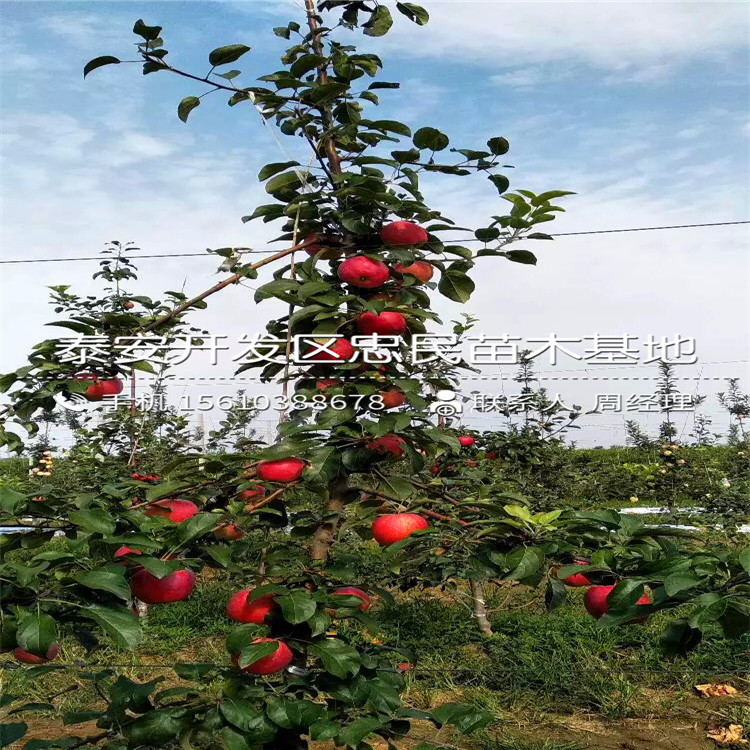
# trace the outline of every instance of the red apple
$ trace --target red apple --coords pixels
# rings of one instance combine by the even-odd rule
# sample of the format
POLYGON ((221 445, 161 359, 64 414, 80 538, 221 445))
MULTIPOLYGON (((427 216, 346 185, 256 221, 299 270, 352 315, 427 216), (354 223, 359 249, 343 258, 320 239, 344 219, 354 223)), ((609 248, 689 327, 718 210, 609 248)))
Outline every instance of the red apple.
POLYGON ((261 596, 251 602, 252 589, 244 589, 234 594, 228 602, 226 610, 227 616, 236 621, 261 625, 266 624, 278 606, 271 594, 261 596))
POLYGON ((245 501, 249 500, 255 497, 262 496, 266 495, 266 488, 260 485, 256 485, 256 487, 249 489, 242 490, 239 494, 239 499, 245 501))
MULTIPOLYGON (((607 600, 609 596, 614 589, 616 585, 597 585, 589 588, 584 595, 584 605, 589 614, 598 619, 608 611, 609 607, 607 600)), ((637 600, 636 605, 646 605, 651 603, 651 599, 649 595, 645 593, 642 597, 637 600)), ((628 624, 643 622, 648 618, 645 617, 632 619, 628 624)))
POLYGON ((466 461, 466 465, 470 467, 475 467, 476 465, 476 461, 472 459, 470 459, 466 461))
POLYGON ((334 387, 341 385, 342 381, 338 379, 322 379, 316 381, 316 389, 321 390, 325 390, 329 388, 334 387))
POLYGON ((384 409, 390 409, 398 407, 406 403, 406 397, 402 390, 396 387, 392 387, 378 393, 382 400, 384 409))
MULTIPOLYGON (((285 643, 272 638, 257 638, 251 643, 274 642, 278 643, 278 647, 276 651, 270 655, 262 658, 242 669, 250 674, 265 675, 277 673, 283 671, 291 662, 293 658, 293 654, 291 650, 285 643)), ((239 654, 234 654, 230 659, 235 666, 239 666, 239 654)))
POLYGON ((402 438, 396 435, 389 434, 377 438, 367 443, 367 448, 380 453, 390 453, 392 456, 399 457, 403 456, 405 451, 403 446, 406 446, 406 441, 402 438))
POLYGON ((327 363, 332 363, 345 362, 351 359, 356 351, 349 339, 343 338, 338 338, 331 344, 328 343, 331 339, 320 339, 319 343, 327 345, 327 350, 321 350, 309 357, 305 357, 309 361, 313 361, 327 363))
POLYGON ((431 466, 429 470, 432 474, 436 474, 440 473, 441 469, 440 465, 436 463, 431 466))
POLYGON ((429 528, 430 524, 425 518, 415 513, 398 513, 380 516, 373 523, 371 529, 374 537, 379 544, 388 546, 408 537, 415 531, 429 528))
POLYGON ((567 586, 572 587, 586 587, 592 585, 592 581, 583 573, 576 573, 562 580, 567 586))
POLYGON ((328 260, 336 259, 341 256, 341 250, 336 246, 340 244, 340 238, 331 237, 321 234, 311 234, 304 240, 315 240, 315 243, 307 246, 305 250, 309 255, 314 256, 321 252, 320 258, 328 260))
POLYGON ((197 505, 190 501, 182 499, 167 499, 157 501, 149 505, 145 512, 146 516, 159 516, 167 518, 176 523, 180 523, 192 517, 198 513, 199 509, 197 505))
POLYGON ((239 540, 245 536, 245 532, 236 525, 230 523, 223 525, 214 530, 214 537, 225 540, 239 540))
POLYGON ((403 245, 416 246, 425 243, 428 239, 428 233, 424 228, 412 222, 401 220, 383 226, 380 232, 381 239, 385 244, 392 245, 403 245))
POLYGON ((123 382, 119 378, 103 379, 94 374, 83 374, 75 375, 74 381, 79 382, 91 382, 91 384, 84 393, 87 399, 91 401, 98 401, 103 399, 105 395, 116 395, 123 391, 123 382))
POLYGON ((458 436, 458 440, 461 446, 468 447, 473 445, 477 442, 474 437, 467 435, 458 436))
POLYGON ((432 278, 434 271, 434 267, 429 262, 418 260, 408 265, 400 263, 396 264, 394 268, 399 273, 403 275, 411 275, 417 278, 422 283, 426 283, 432 278))
POLYGON ((128 555, 141 555, 144 553, 142 551, 137 549, 131 548, 127 546, 120 546, 114 553, 113 557, 117 558, 128 555))
POLYGON ((379 335, 399 336, 406 332, 407 328, 407 320, 401 313, 389 311, 384 311, 379 314, 367 311, 361 314, 356 321, 357 326, 362 333, 366 335, 378 334, 379 335))
POLYGON ((485 453, 485 458, 488 459, 496 459, 498 458, 498 454, 493 451, 489 451, 485 453))
POLYGON ((301 459, 294 457, 290 457, 281 459, 262 461, 257 465, 257 475, 259 479, 267 481, 284 482, 291 482, 300 478, 306 466, 305 462, 301 459))
POLYGON ((41 664, 46 663, 56 658, 60 650, 59 644, 53 643, 49 648, 46 654, 44 657, 34 654, 19 647, 14 650, 14 656, 18 661, 29 664, 41 664))
POLYGON ((361 611, 365 611, 371 607, 371 597, 366 592, 356 587, 348 586, 339 588, 333 591, 332 595, 338 595, 355 596, 362 600, 362 604, 357 607, 361 611))
POLYGON ((339 278, 343 281, 354 286, 362 288, 374 288, 382 285, 390 278, 390 272, 387 266, 380 260, 375 260, 363 255, 358 255, 344 261, 340 266, 338 272, 339 278))
POLYGON ((132 309, 135 307, 135 303, 131 301, 125 301, 122 306, 126 309, 132 309))
POLYGON ((184 600, 188 598, 196 586, 196 575, 193 571, 185 569, 176 571, 167 575, 162 578, 158 578, 142 567, 134 573, 130 580, 130 587, 134 596, 144 602, 151 604, 165 603, 184 600))

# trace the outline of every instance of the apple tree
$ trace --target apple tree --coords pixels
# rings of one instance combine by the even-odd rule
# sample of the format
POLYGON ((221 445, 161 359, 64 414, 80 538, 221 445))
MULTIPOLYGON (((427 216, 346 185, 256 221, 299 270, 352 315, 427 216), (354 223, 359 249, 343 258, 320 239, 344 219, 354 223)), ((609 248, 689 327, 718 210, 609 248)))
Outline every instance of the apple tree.
MULTIPOLYGON (((195 83, 197 92, 178 103, 177 114, 185 122, 210 93, 225 93, 231 107, 250 108, 311 155, 307 167, 295 159, 267 164, 258 173, 271 200, 244 218, 276 224, 287 248, 255 264, 219 249, 233 275, 193 299, 173 295, 173 308, 141 297, 136 311, 113 296, 108 302, 82 300, 59 288, 63 327, 112 343, 116 337, 147 334, 200 336, 184 317, 212 294, 275 263, 273 277, 257 288, 256 303, 274 298, 289 305, 288 314, 267 323, 268 336, 285 356, 284 362, 243 364, 240 372, 256 367, 261 381, 283 383, 294 390, 273 446, 209 458, 191 452, 162 467, 160 477, 126 474, 86 492, 58 492, 53 484, 28 496, 4 489, 0 497, 1 518, 22 519, 29 530, 0 537, 4 549, 42 549, 25 565, 11 560, 0 565, 3 648, 38 670, 60 669, 58 634, 72 632, 90 645, 105 636, 123 648, 137 648, 143 624, 132 608, 139 601, 161 606, 190 596, 204 567, 223 569, 238 585, 226 608, 236 626, 228 632, 226 663, 174 665, 176 685, 162 690, 157 680, 137 683, 109 668, 80 676, 93 682, 103 701, 84 716, 97 722, 99 733, 57 741, 30 740, 26 747, 100 747, 118 750, 147 746, 225 747, 229 750, 304 750, 310 741, 366 750, 376 736, 395 748, 417 719, 469 733, 493 718, 471 707, 449 702, 428 713, 403 704, 402 653, 371 638, 356 639, 336 624, 346 617, 370 633, 379 630, 372 600, 392 592, 357 582, 354 571, 329 564, 330 546, 344 535, 372 536, 387 549, 395 581, 408 586, 503 577, 547 587, 550 607, 561 602, 565 578, 581 573, 594 583, 613 586, 611 598, 594 595, 597 615, 619 623, 693 599, 702 615, 673 629, 672 641, 681 647, 696 642, 703 616, 740 628, 749 562, 702 555, 679 564, 664 533, 632 525, 615 514, 533 513, 522 501, 494 492, 489 475, 478 465, 465 467, 452 487, 432 477, 426 468, 450 454, 463 461, 474 445, 434 423, 428 410, 435 391, 456 384, 461 367, 414 363, 409 352, 414 336, 441 322, 431 307, 431 291, 465 304, 475 287, 471 275, 479 262, 537 262, 531 251, 513 247, 521 240, 550 240, 536 226, 553 220, 566 191, 512 191, 500 163, 510 147, 505 137, 490 137, 481 148, 450 148, 450 138, 438 129, 370 117, 382 94, 399 83, 379 79, 382 61, 344 41, 356 29, 373 38, 387 33, 395 19, 387 5, 344 0, 307 1, 305 18, 274 29, 275 36, 291 41, 277 70, 244 87, 239 70, 227 69, 251 50, 237 42, 210 51, 208 74, 186 71, 170 63, 161 28, 138 21, 134 27, 143 74, 177 75, 195 83), (426 203, 419 181, 427 173, 481 180, 505 207, 473 233, 481 250, 440 238, 457 228, 452 219, 426 203), (574 558, 588 552, 584 565, 555 574, 549 563, 574 558), (45 546, 56 532, 65 534, 66 552, 51 551, 45 546), (646 584, 653 590, 651 603, 642 604, 646 584)), ((76 391, 93 400, 116 392, 128 371, 113 357, 75 367, 60 360, 56 339, 37 345, 27 365, 0 381, 10 395, 3 441, 11 448, 23 448, 16 424, 33 433, 36 417, 57 407, 56 394, 76 391)), ((399 1, 395 10, 420 27, 429 20, 424 8, 399 1)), ((127 62, 109 55, 89 61, 84 72, 127 62)), ((23 722, 4 725, 4 735, 24 736, 23 722)))

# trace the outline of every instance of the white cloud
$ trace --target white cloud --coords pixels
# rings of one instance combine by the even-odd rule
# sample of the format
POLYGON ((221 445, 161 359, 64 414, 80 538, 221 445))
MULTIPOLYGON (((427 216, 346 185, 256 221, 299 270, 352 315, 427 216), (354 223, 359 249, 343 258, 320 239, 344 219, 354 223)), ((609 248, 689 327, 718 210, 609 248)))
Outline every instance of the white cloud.
POLYGON ((431 21, 426 29, 417 29, 408 23, 398 23, 386 38, 385 44, 398 45, 403 52, 416 55, 465 60, 487 67, 518 66, 559 61, 584 63, 611 71, 627 71, 632 66, 639 68, 706 58, 720 59, 730 50, 743 49, 747 41, 748 18, 746 4, 731 2, 623 2, 619 1, 505 2, 483 2, 475 0, 430 4, 431 21), (429 35, 429 43, 419 43, 419 35, 429 35))
POLYGON ((514 87, 531 87, 544 83, 548 80, 542 67, 529 67, 527 68, 522 68, 491 76, 490 80, 492 83, 514 87))

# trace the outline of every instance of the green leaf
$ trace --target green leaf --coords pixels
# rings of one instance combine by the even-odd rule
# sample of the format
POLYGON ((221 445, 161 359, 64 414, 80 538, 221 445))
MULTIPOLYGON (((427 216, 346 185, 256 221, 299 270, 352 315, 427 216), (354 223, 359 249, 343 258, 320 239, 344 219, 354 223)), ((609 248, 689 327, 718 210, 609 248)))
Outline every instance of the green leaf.
POLYGON ((96 533, 100 533, 106 536, 110 536, 114 533, 115 527, 115 520, 106 510, 94 508, 95 509, 78 510, 69 514, 68 519, 71 522, 89 532, 96 533))
POLYGON ((182 122, 186 123, 189 115, 192 110, 199 106, 201 102, 199 98, 195 96, 189 96, 182 99, 178 106, 178 117, 182 122))
POLYGON ((337 677, 344 678, 348 676, 355 676, 359 671, 361 660, 357 650, 338 639, 326 639, 310 646, 309 651, 320 658, 325 670, 337 677))
POLYGON ((409 2, 397 2, 396 6, 399 11, 413 22, 421 26, 427 24, 429 20, 429 14, 424 8, 416 4, 409 2))
POLYGON ((0 510, 10 515, 15 515, 26 506, 27 500, 26 496, 8 487, 0 487, 0 510))
POLYGON ((265 189, 267 193, 272 194, 288 189, 296 189, 302 185, 302 180, 307 173, 299 174, 295 171, 290 171, 278 175, 269 180, 266 184, 265 189))
POLYGON ((365 35, 376 37, 383 36, 389 31, 393 24, 392 16, 389 9, 384 5, 379 5, 371 15, 370 19, 362 25, 363 30, 365 35))
POLYGON ((279 647, 278 643, 274 641, 262 641, 264 642, 253 643, 243 646, 238 655, 238 667, 243 668, 275 653, 279 647))
POLYGON ((449 724, 456 726, 463 733, 470 733, 486 726, 493 720, 493 717, 487 713, 465 705, 449 702, 440 706, 432 712, 434 718, 440 725, 449 724))
POLYGON ((689 573, 679 573, 679 572, 668 576, 664 581, 664 587, 666 592, 669 597, 673 597, 681 592, 695 587, 701 584, 701 579, 689 573))
POLYGON ((201 512, 180 523, 176 534, 176 538, 180 545, 184 545, 212 530, 217 524, 217 519, 214 514, 201 512))
POLYGON ((341 727, 339 723, 326 719, 322 719, 315 722, 310 728, 309 734, 313 741, 321 742, 333 739, 335 737, 339 734, 341 727))
POLYGON ((137 646, 141 639, 142 634, 138 617, 131 611, 123 606, 115 605, 98 605, 94 604, 82 608, 77 612, 81 615, 97 622, 107 634, 120 647, 132 650, 137 646))
POLYGON ((701 630, 691 627, 687 621, 688 620, 680 619, 669 624, 660 637, 660 646, 663 652, 669 656, 684 655, 698 645, 702 638, 702 634, 701 630))
POLYGON ((497 189, 499 194, 503 193, 510 187, 510 182, 508 178, 503 175, 498 174, 488 175, 488 179, 494 184, 497 189))
POLYGON ((83 72, 84 78, 92 71, 100 67, 112 64, 118 64, 121 62, 118 58, 111 56, 100 56, 89 61, 84 67, 83 72))
POLYGON ((219 709, 224 718, 231 724, 247 735, 247 738, 253 746, 260 744, 264 744, 272 739, 276 735, 276 730, 263 713, 248 701, 237 699, 229 699, 220 704, 219 709))
POLYGON ((390 120, 376 120, 374 121, 370 121, 366 123, 370 128, 374 129, 383 130, 387 132, 392 132, 406 136, 411 136, 411 129, 406 125, 398 121, 390 120))
POLYGON ((429 149, 435 151, 439 151, 445 149, 449 144, 449 138, 439 130, 431 127, 423 127, 416 131, 413 138, 413 142, 416 147, 422 149, 429 149))
POLYGON ((365 738, 383 725, 383 720, 372 717, 364 717, 356 720, 342 730, 339 736, 339 740, 349 747, 356 747, 365 738))
POLYGON ((266 711, 267 715, 274 723, 285 729, 301 728, 305 730, 318 720, 325 710, 326 706, 307 700, 291 700, 268 698, 266 711))
POLYGON ((213 66, 219 66, 225 64, 235 62, 252 48, 242 44, 235 44, 221 47, 214 49, 209 55, 209 63, 213 66))
POLYGON ((223 726, 220 732, 221 746, 225 750, 253 750, 246 739, 241 733, 229 726, 223 726))
POLYGON ((137 34, 147 41, 151 41, 159 38, 163 27, 157 26, 148 26, 140 19, 134 24, 133 33, 137 34))
POLYGON ((200 682, 205 680, 206 676, 214 670, 215 665, 211 663, 195 663, 191 664, 181 663, 177 663, 173 668, 176 674, 183 679, 196 682, 200 682))
POLYGON ((308 620, 314 615, 317 609, 317 605, 308 592, 304 591, 294 591, 289 594, 277 597, 276 601, 280 606, 284 619, 291 624, 299 624, 308 620))
POLYGON ((496 239, 500 236, 500 232, 499 228, 495 227, 488 227, 486 228, 477 229, 474 233, 476 238, 484 242, 489 242, 496 239))
POLYGON ((746 572, 750 572, 750 547, 746 547, 740 551, 738 555, 738 559, 740 564, 746 572))
POLYGON ((518 580, 522 580, 534 574, 540 569, 544 562, 544 554, 538 547, 520 547, 509 553, 506 558, 506 565, 511 569, 504 577, 505 579, 518 580))
POLYGON ((438 285, 438 289, 443 295, 452 300, 457 302, 464 303, 470 299, 471 295, 475 288, 474 281, 464 273, 455 271, 446 271, 442 275, 438 285))
POLYGON ((178 708, 152 710, 132 722, 124 725, 121 730, 129 740, 137 745, 145 745, 163 747, 178 735, 186 722, 181 717, 185 712, 178 708))
POLYGON ((559 197, 563 197, 569 195, 575 195, 576 192, 559 190, 555 190, 553 191, 549 191, 538 195, 532 199, 532 205, 537 206, 546 203, 559 197))
POLYGON ((117 573, 102 569, 89 571, 74 577, 79 584, 88 588, 106 591, 115 595, 125 600, 129 600, 131 597, 130 589, 124 577, 124 567, 117 573))
POLYGON ((503 155, 509 151, 509 142, 504 137, 493 137, 487 141, 487 145, 493 155, 503 155))
POLYGON ((547 587, 545 593, 545 604, 548 610, 552 611, 556 609, 564 603, 567 595, 566 587, 560 580, 553 578, 548 578, 547 587))
POLYGON ((313 54, 307 54, 300 57, 291 65, 290 70, 291 74, 296 78, 300 78, 308 72, 312 70, 320 67, 329 59, 321 55, 313 54))
POLYGON ((51 616, 43 612, 37 611, 19 617, 16 634, 16 640, 19 647, 38 656, 46 656, 51 645, 55 642, 57 634, 56 622, 51 616))
POLYGON ((293 166, 299 166, 299 162, 295 161, 286 161, 288 162, 274 163, 270 163, 265 165, 258 174, 258 178, 261 182, 272 176, 293 166))
POLYGON ((617 614, 620 611, 633 607, 636 603, 644 594, 644 584, 638 580, 632 579, 626 579, 619 582, 607 597, 607 604, 609 608, 609 613, 617 614))
POLYGON ((27 733, 28 725, 22 721, 17 723, 7 723, 0 724, 0 748, 9 746, 13 744, 24 737, 27 733))
POLYGON ((532 252, 524 250, 510 250, 505 252, 505 257, 514 262, 525 264, 536 265, 537 261, 536 257, 532 252))

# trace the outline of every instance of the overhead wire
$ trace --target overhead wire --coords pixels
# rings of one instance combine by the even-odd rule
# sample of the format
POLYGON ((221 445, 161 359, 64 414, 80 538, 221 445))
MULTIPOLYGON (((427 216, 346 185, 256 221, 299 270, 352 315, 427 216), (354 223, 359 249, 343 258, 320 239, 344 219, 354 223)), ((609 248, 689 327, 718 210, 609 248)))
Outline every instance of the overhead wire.
MULTIPOLYGON (((714 222, 691 224, 592 230, 548 234, 553 238, 558 237, 653 231, 657 231, 743 225, 750 224, 750 220, 737 221, 714 222)), ((68 262, 102 260, 102 256, 74 256, 58 258, 39 258, 0 260, 0 264, 16 264, 58 262, 68 262)), ((188 257, 211 257, 210 251, 202 252, 168 253, 145 254, 126 256, 130 259, 173 258, 188 257)), ((238 248, 242 255, 262 254, 267 255, 279 252, 275 250, 259 250, 238 248)), ((459 242, 468 243, 485 242, 475 237, 449 238, 447 243, 455 243, 459 242)), ((360 245, 358 249, 371 249, 383 247, 379 245, 360 245)))

